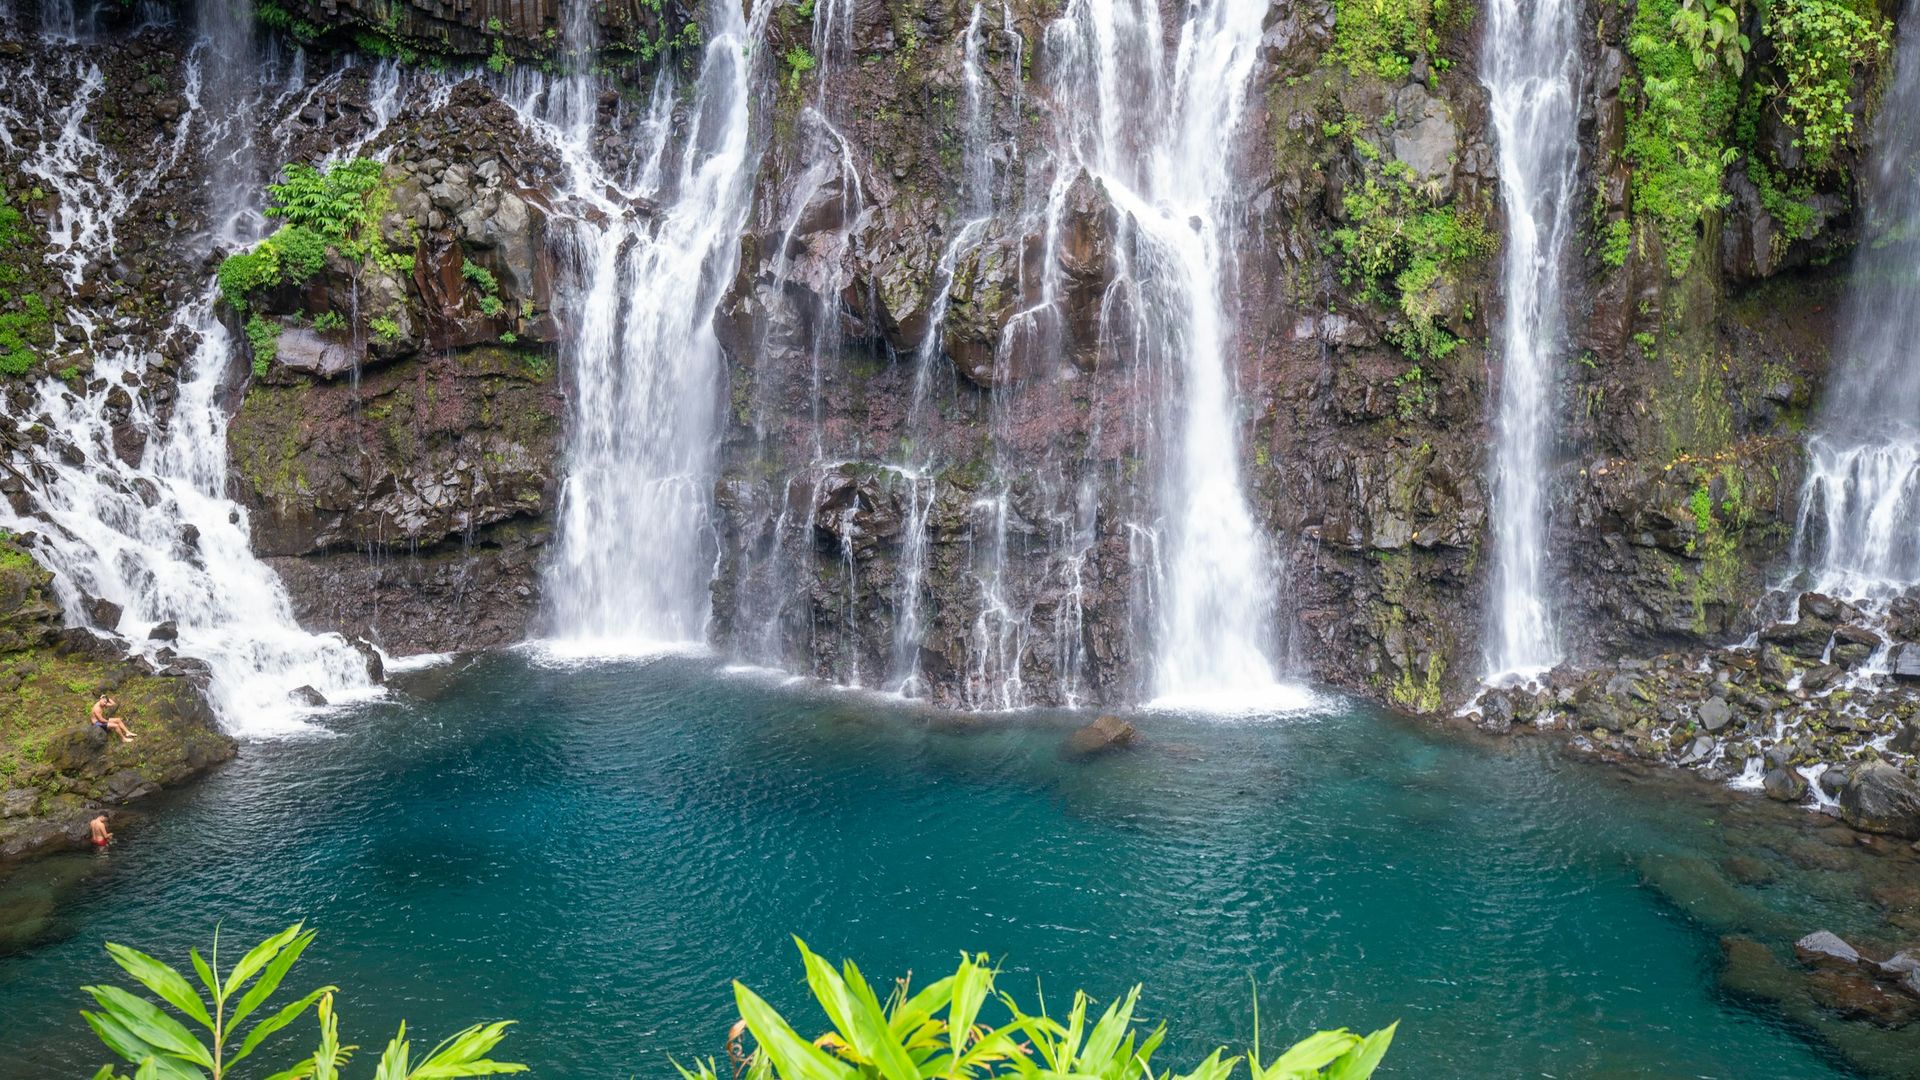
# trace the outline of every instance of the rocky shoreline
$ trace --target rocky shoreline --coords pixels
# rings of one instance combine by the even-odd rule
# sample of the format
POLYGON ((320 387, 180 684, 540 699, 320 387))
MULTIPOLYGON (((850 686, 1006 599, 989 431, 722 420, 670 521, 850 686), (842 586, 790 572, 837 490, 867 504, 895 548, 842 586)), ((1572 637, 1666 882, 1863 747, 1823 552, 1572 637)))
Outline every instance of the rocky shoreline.
POLYGON ((51 590, 51 575, 37 566, 23 548, 12 541, 0 543, 0 877, 14 864, 29 858, 88 847, 88 820, 104 812, 112 825, 128 804, 189 782, 236 755, 237 744, 219 728, 204 693, 205 667, 179 656, 162 668, 87 630, 65 626, 51 590), (136 741, 122 742, 87 721, 95 696, 113 692, 136 741))

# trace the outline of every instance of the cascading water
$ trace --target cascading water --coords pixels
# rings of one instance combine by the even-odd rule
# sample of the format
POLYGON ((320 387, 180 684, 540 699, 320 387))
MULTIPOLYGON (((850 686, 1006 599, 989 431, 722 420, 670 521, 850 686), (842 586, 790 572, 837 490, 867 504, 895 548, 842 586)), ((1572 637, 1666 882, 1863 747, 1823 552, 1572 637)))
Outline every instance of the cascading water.
MULTIPOLYGON (((596 94, 587 75, 576 75, 558 90, 574 106, 558 136, 575 177, 571 196, 612 212, 577 223, 575 240, 584 276, 568 358, 573 380, 572 430, 561 503, 559 549, 549 575, 552 633, 577 648, 614 652, 704 641, 715 552, 710 504, 722 403, 723 358, 713 330, 713 313, 734 267, 750 198, 753 157, 748 138, 754 40, 738 4, 714 4, 701 71, 688 110, 676 168, 669 168, 675 124, 653 124, 622 177, 609 177, 590 160, 588 132, 596 94), (616 207, 595 187, 611 180, 622 183, 616 207), (658 205, 652 216, 637 212, 643 201, 658 205)), ((654 114, 667 116, 680 89, 665 70, 654 87, 654 114)))
MULTIPOLYGON (((1795 543, 1798 566, 1810 573, 1810 589, 1854 600, 1884 602, 1920 583, 1920 383, 1913 364, 1914 343, 1920 340, 1920 121, 1920 57, 1910 45, 1897 50, 1894 77, 1875 115, 1874 164, 1862 182, 1867 240, 1855 256, 1828 399, 1808 446, 1809 461, 1795 543)), ((1901 20, 1900 41, 1920 41, 1920 3, 1909 2, 1901 20)))
MULTIPOLYGON (((165 661, 148 630, 164 621, 176 625, 178 652, 207 662, 213 706, 229 730, 249 736, 303 728, 287 694, 304 684, 335 700, 373 691, 364 657, 336 635, 314 636, 299 630, 278 577, 251 555, 245 512, 224 497, 228 472, 223 401, 235 345, 213 314, 214 286, 209 280, 175 314, 166 336, 192 345, 166 417, 154 416, 144 394, 124 394, 144 381, 156 360, 112 313, 76 299, 66 309, 72 337, 83 341, 93 363, 85 394, 51 378, 5 407, 10 417, 60 433, 49 449, 13 467, 24 486, 25 514, 0 504, 0 526, 35 536, 35 554, 53 570, 56 590, 68 613, 89 612, 89 596, 118 605, 116 628, 165 661), (125 434, 138 433, 145 448, 128 451, 125 434)), ((299 88, 299 64, 283 89, 274 80, 290 67, 272 58, 247 66, 255 81, 205 78, 206 69, 251 53, 250 26, 216 18, 202 30, 245 34, 246 41, 203 35, 191 51, 186 72, 186 113, 153 159, 127 165, 93 139, 90 109, 102 90, 100 69, 80 51, 67 56, 76 93, 65 106, 34 110, 51 120, 36 148, 21 147, 26 171, 46 178, 60 205, 49 232, 50 258, 71 288, 105 273, 102 263, 114 250, 116 223, 190 145, 201 151, 210 241, 245 239, 260 219, 252 204, 263 177, 234 167, 253 162, 253 131, 270 94, 281 105, 299 88)), ((71 41, 75 18, 53 19, 51 41, 71 41)), ((49 84, 24 73, 41 94, 49 84)))
POLYGON ((1573 220, 1578 158, 1578 5, 1569 0, 1492 0, 1488 10, 1481 65, 1496 139, 1507 231, 1503 275, 1505 314, 1500 335, 1501 386, 1493 467, 1494 542, 1491 624, 1486 648, 1487 680, 1492 683, 1529 679, 1552 667, 1560 659, 1546 582, 1547 485, 1551 475, 1552 382, 1563 340, 1562 270, 1573 220))
POLYGON ((1268 5, 1262 0, 1215 0, 1190 6, 1169 66, 1162 40, 1162 15, 1154 2, 1075 0, 1050 30, 1060 165, 1050 193, 1049 244, 1055 243, 1068 194, 1084 170, 1125 218, 1125 264, 1110 288, 1128 291, 1102 332, 1124 337, 1156 382, 1161 409, 1148 419, 1162 453, 1158 520, 1137 527, 1152 569, 1153 692, 1168 703, 1208 709, 1298 705, 1304 694, 1279 682, 1273 655, 1275 559, 1242 490, 1231 366, 1236 346, 1225 291, 1234 261, 1232 154, 1223 152, 1239 129, 1268 5))
MULTIPOLYGON (((988 79, 985 67, 985 46, 988 33, 983 3, 975 2, 964 31, 961 74, 964 93, 959 208, 952 235, 935 268, 937 288, 930 306, 927 332, 915 356, 916 366, 907 426, 910 437, 918 431, 927 406, 933 370, 943 363, 942 338, 959 258, 983 240, 1002 192, 995 182, 988 79)), ((913 448, 897 471, 906 485, 907 507, 901 550, 899 579, 894 598, 896 617, 892 679, 899 692, 910 697, 921 693, 920 644, 926 629, 921 593, 930 551, 931 514, 939 491, 932 451, 913 448)), ((1005 708, 1020 704, 1016 670, 1010 682, 977 670, 969 681, 969 697, 980 697, 983 682, 985 698, 1005 708)), ((1023 40, 1011 28, 1009 11, 1002 31, 1010 41, 1010 81, 1018 88, 1023 40)), ((1012 111, 1018 111, 1017 89, 1012 111)))

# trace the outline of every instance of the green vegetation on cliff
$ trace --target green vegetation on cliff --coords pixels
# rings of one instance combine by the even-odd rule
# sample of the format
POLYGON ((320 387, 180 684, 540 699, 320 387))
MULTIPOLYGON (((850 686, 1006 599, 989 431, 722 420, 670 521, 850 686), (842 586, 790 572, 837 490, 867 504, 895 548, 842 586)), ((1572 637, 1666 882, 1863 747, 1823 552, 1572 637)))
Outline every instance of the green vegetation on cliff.
POLYGON ((1723 64, 1697 61, 1692 45, 1672 27, 1682 9, 1679 0, 1639 0, 1626 44, 1639 74, 1639 102, 1628 113, 1624 154, 1633 171, 1631 209, 1659 237, 1669 272, 1678 278, 1690 267, 1699 237, 1700 222, 1727 205, 1721 175, 1737 154, 1726 141, 1739 94, 1739 79, 1723 64))
POLYGON ((1388 162, 1381 180, 1369 178, 1346 192, 1343 201, 1347 224, 1333 232, 1333 245, 1343 259, 1343 277, 1347 284, 1364 286, 1369 300, 1396 309, 1404 320, 1389 331, 1390 340, 1415 360, 1440 360, 1455 349, 1461 340, 1440 323, 1453 309, 1452 287, 1461 268, 1492 253, 1496 240, 1475 213, 1453 203, 1442 204, 1414 181, 1409 168, 1400 162, 1388 162))
POLYGON ((37 235, 5 187, 0 187, 0 375, 17 376, 26 374, 54 343, 54 313, 44 296, 34 289, 31 276, 39 247, 37 235))
POLYGON ((285 221, 284 226, 250 250, 229 255, 218 269, 218 279, 225 300, 237 310, 245 310, 253 292, 284 283, 303 283, 321 271, 330 252, 356 263, 372 262, 391 270, 410 270, 411 253, 389 251, 379 234, 378 222, 390 199, 379 162, 359 157, 322 170, 296 162, 285 167, 285 182, 268 186, 269 202, 265 215, 285 221))
POLYGON ((1883 57, 1891 45, 1884 17, 1870 0, 1764 0, 1760 8, 1777 55, 1780 81, 1773 87, 1789 120, 1799 129, 1794 142, 1815 169, 1827 166, 1835 149, 1854 132, 1855 118, 1849 109, 1856 75, 1883 57))
MULTIPOLYGON (((1727 168, 1742 160, 1767 212, 1781 225, 1782 242, 1805 238, 1815 230, 1810 201, 1817 179, 1832 168, 1835 153, 1856 134, 1855 85, 1890 49, 1886 20, 1871 0, 1756 0, 1758 24, 1772 47, 1767 64, 1750 72, 1745 62, 1752 44, 1739 27, 1750 24, 1747 4, 1697 0, 1638 0, 1625 42, 1637 76, 1630 85, 1623 157, 1632 170, 1630 206, 1635 222, 1658 238, 1671 276, 1685 276, 1707 227, 1730 200, 1723 183, 1727 168), (1762 135, 1763 119, 1775 114, 1790 128, 1799 159, 1783 161, 1762 135)), ((1632 226, 1616 222, 1600 237, 1600 253, 1609 265, 1621 265, 1629 252, 1632 226)))
MULTIPOLYGON (((1441 33, 1466 27, 1471 21, 1474 8, 1462 0, 1336 0, 1333 59, 1354 75, 1372 75, 1393 83, 1407 78, 1416 58, 1437 56, 1441 33)), ((1435 66, 1444 69, 1446 61, 1436 58, 1435 66)))

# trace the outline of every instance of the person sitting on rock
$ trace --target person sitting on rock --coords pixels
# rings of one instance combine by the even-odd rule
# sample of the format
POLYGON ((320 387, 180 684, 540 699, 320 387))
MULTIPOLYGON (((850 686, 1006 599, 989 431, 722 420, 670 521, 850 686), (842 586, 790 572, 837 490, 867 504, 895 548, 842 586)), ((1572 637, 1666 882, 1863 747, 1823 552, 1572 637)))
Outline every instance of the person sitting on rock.
POLYGON ((104 849, 112 839, 112 833, 108 830, 106 815, 102 813, 89 821, 90 841, 96 849, 104 849))
POLYGON ((118 707, 118 701, 108 694, 102 694, 92 707, 91 722, 97 729, 118 733, 124 743, 132 741, 138 737, 130 732, 121 717, 108 715, 109 711, 118 707))

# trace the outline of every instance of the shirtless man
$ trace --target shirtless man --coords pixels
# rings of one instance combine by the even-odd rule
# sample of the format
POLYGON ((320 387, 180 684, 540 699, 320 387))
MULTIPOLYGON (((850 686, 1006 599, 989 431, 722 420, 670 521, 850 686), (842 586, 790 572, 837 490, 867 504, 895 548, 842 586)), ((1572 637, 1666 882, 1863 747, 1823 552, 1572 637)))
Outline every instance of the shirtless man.
POLYGON ((118 701, 108 694, 102 694, 92 707, 91 718, 93 725, 102 730, 118 733, 124 743, 132 741, 137 737, 129 731, 121 717, 108 715, 110 710, 118 707, 118 701))
POLYGON ((107 820, 104 813, 92 819, 89 823, 90 836, 91 842, 96 849, 105 849, 113 837, 107 826, 107 820))

